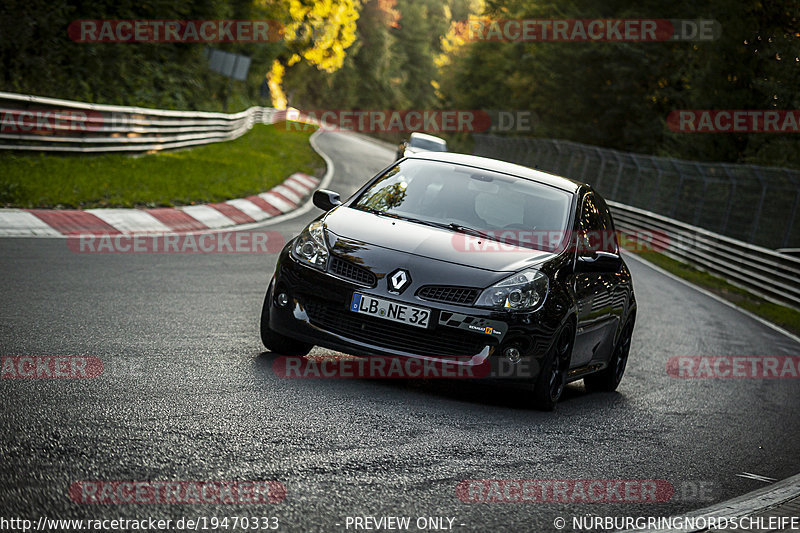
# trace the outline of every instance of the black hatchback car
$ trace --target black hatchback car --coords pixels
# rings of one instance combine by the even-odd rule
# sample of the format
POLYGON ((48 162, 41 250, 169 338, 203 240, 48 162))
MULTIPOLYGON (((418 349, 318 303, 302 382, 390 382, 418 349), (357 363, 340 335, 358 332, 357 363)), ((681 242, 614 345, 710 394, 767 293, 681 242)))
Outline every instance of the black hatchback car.
POLYGON ((583 379, 588 390, 616 390, 625 370, 637 311, 630 272, 619 253, 612 217, 603 198, 588 185, 520 166, 485 158, 451 153, 421 153, 403 159, 382 171, 342 204, 337 193, 321 190, 314 192, 314 204, 326 211, 283 248, 265 298, 261 320, 261 338, 269 350, 287 355, 306 355, 314 344, 358 356, 396 356, 479 365, 501 357, 510 366, 528 362, 535 371, 525 379, 534 406, 552 410, 568 382, 583 379))

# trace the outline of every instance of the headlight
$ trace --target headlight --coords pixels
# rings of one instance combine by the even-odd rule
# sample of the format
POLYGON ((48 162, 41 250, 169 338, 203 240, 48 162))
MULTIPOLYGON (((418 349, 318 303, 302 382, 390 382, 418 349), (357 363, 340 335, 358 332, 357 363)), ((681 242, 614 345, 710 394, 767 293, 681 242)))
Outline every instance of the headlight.
POLYGON ((547 276, 536 270, 528 270, 515 274, 484 290, 474 306, 513 311, 534 311, 542 306, 548 293, 549 283, 547 276))
POLYGON ((328 255, 328 251, 325 239, 323 225, 322 221, 316 221, 307 226, 303 231, 295 240, 292 246, 292 253, 295 258, 301 262, 318 269, 325 270, 327 265, 328 255))

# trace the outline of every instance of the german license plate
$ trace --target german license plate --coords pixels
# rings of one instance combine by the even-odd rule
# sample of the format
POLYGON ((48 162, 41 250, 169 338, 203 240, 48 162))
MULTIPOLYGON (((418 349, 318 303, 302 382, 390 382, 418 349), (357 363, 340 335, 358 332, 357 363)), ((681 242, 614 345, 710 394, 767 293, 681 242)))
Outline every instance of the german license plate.
POLYGON ((428 328, 431 311, 430 309, 411 306, 401 303, 373 297, 368 295, 358 293, 354 293, 351 303, 350 310, 354 312, 385 319, 422 328, 428 328))

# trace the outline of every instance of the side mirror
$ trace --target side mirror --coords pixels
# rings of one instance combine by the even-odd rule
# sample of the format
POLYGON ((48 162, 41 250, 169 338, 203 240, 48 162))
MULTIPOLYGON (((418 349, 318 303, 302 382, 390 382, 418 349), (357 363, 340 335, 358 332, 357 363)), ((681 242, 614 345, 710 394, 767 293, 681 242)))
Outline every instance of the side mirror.
POLYGON ((329 211, 335 207, 342 204, 339 194, 330 190, 319 189, 314 192, 313 197, 313 202, 315 206, 325 211, 329 211))
POLYGON ((576 270, 582 272, 616 272, 619 268, 621 263, 621 259, 619 255, 613 253, 601 251, 587 252, 577 256, 576 270))

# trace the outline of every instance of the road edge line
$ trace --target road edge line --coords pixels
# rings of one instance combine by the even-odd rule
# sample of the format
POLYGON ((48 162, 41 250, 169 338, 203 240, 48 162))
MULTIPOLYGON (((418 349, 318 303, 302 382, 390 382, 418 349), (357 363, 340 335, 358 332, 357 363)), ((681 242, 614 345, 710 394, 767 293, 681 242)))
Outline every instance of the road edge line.
MULTIPOLYGON (((779 506, 795 498, 800 496, 800 473, 786 479, 708 507, 675 516, 693 518, 708 518, 712 517, 725 518, 741 518, 779 506)), ((706 528, 701 529, 695 528, 685 528, 683 529, 664 529, 655 531, 651 533, 693 533, 706 530, 706 528)), ((619 533, 626 533, 638 531, 649 531, 645 529, 635 529, 619 533)))
POLYGON ((654 270, 699 292, 737 311, 778 332, 799 344, 800 344, 800 337, 769 321, 733 303, 710 291, 694 284, 633 253, 626 253, 625 258, 630 257, 654 270))

